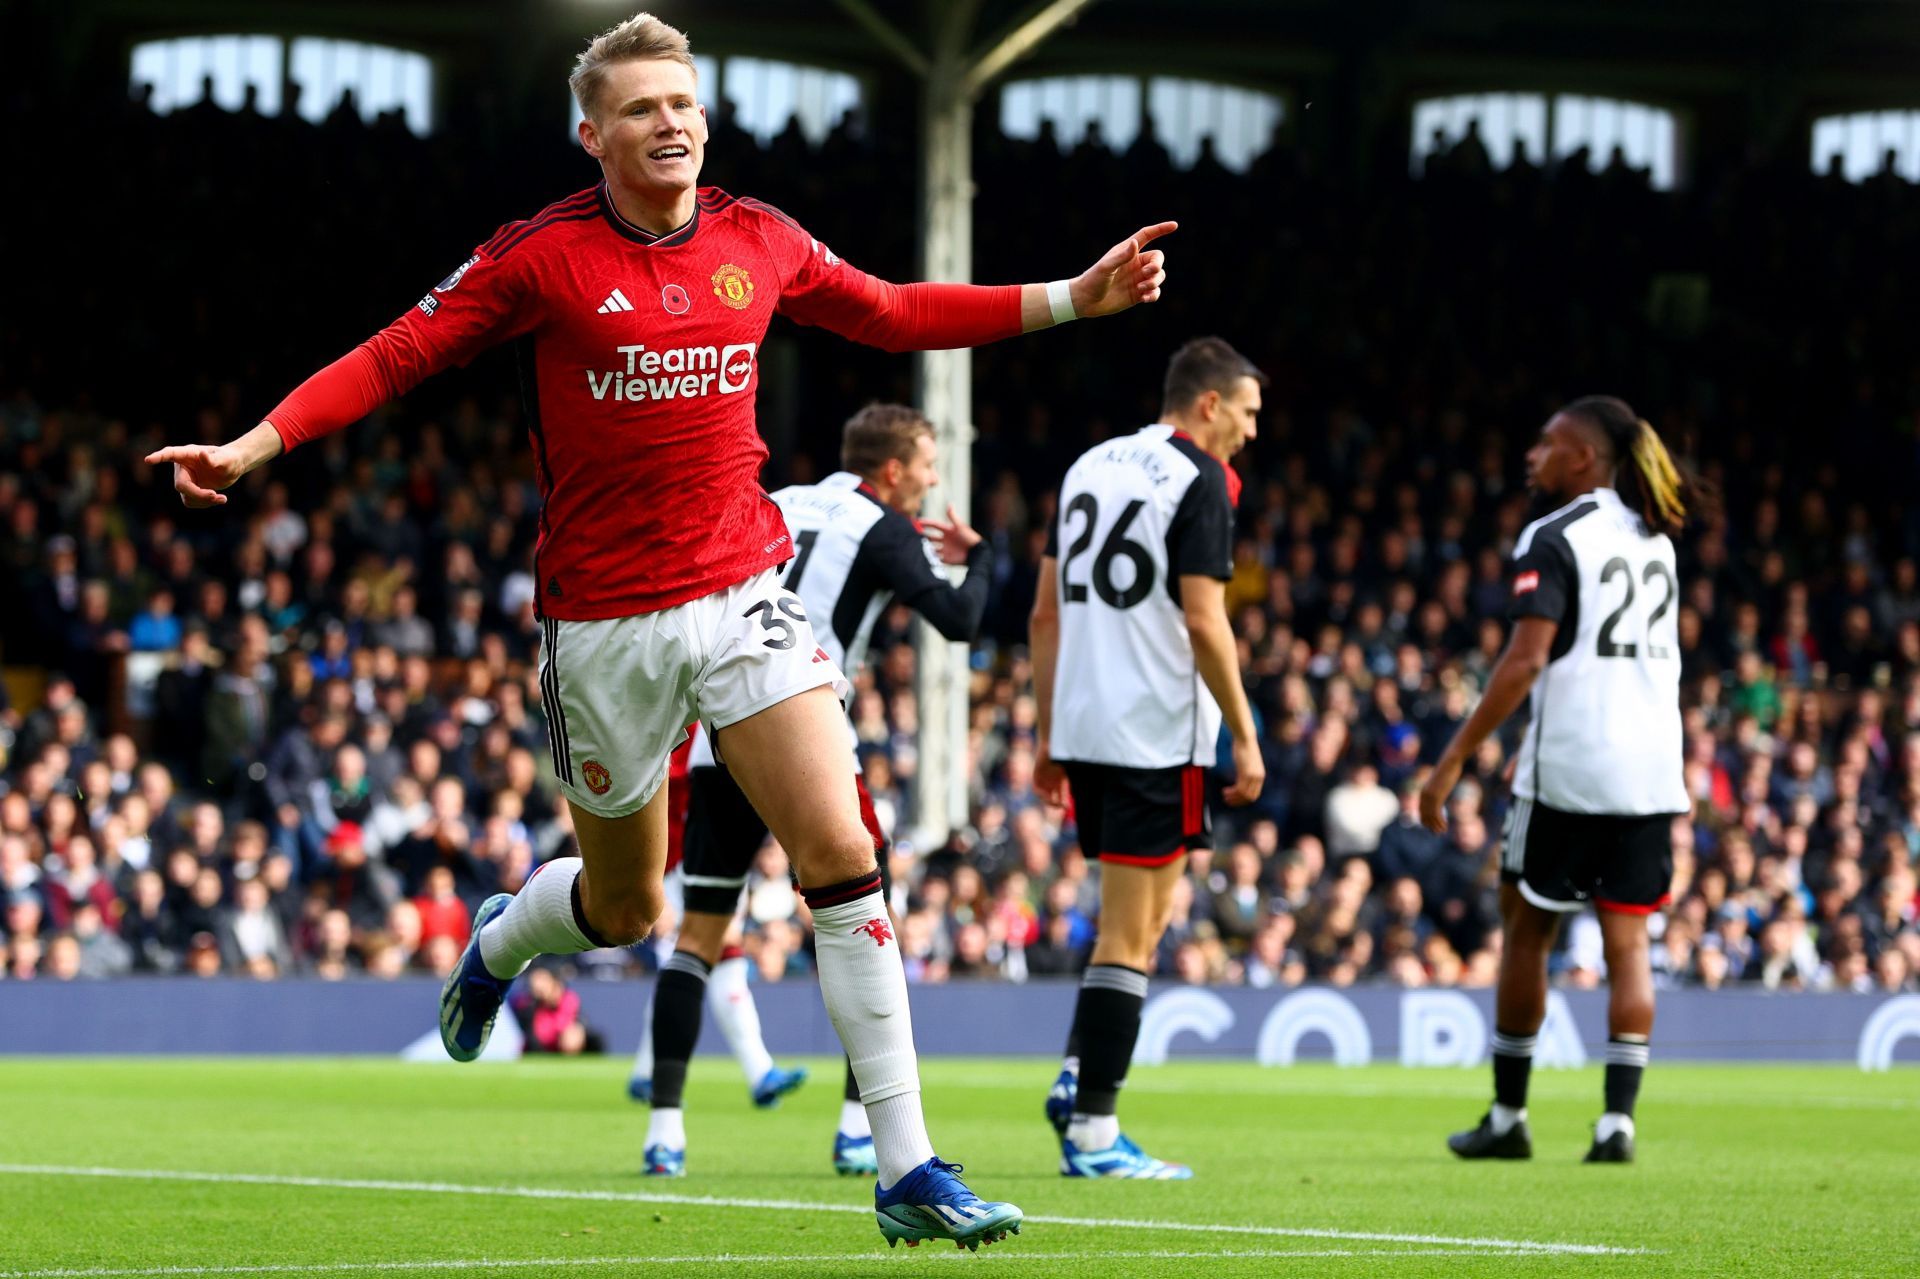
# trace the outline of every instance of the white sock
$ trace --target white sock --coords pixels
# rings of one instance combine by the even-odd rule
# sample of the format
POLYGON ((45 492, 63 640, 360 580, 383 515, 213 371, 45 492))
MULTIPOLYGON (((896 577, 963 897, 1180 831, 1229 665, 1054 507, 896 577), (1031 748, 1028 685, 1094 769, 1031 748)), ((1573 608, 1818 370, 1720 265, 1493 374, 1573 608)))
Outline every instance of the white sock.
POLYGON ((1503 1135, 1517 1124, 1526 1120, 1528 1112, 1525 1107, 1509 1107, 1496 1102, 1491 1107, 1491 1123, 1495 1135, 1503 1135))
POLYGON ((641 1040, 630 1073, 630 1078, 637 1079, 651 1080, 653 1069, 653 1054, 652 1021, 653 1007, 651 994, 645 1010, 641 1040))
POLYGON ((859 1102, 843 1100, 838 1130, 841 1135, 852 1138, 871 1137, 871 1128, 866 1108, 859 1102))
POLYGON ((1063 1057, 1061 1071, 1072 1075, 1077 1079, 1080 1063, 1079 1056, 1069 1056, 1063 1057))
POLYGON ((1075 1114, 1072 1118, 1068 1132, 1068 1140, 1078 1149, 1084 1151, 1106 1150, 1115 1145, 1119 1134, 1117 1115, 1091 1115, 1075 1114))
POLYGON ((1608 1140, 1617 1132, 1624 1132, 1631 1141, 1635 1134, 1635 1125, 1632 1117, 1618 1112, 1607 1112, 1602 1115, 1596 1126, 1595 1140, 1601 1142, 1608 1140))
POLYGON ((934 1156, 925 1124, 918 1091, 899 1094, 865 1106, 874 1143, 880 1185, 890 1187, 934 1156))
POLYGON ((904 969, 876 877, 872 889, 851 900, 812 906, 822 999, 851 1062, 872 1127, 882 1186, 890 1186, 934 1155, 920 1106, 920 1087, 904 969))
POLYGON ((686 1139, 683 1120, 684 1114, 683 1109, 652 1109, 646 1139, 646 1147, 663 1144, 676 1151, 685 1151, 686 1139))
POLYGON ((528 879, 505 911, 482 929, 479 952, 489 973, 503 980, 518 976, 536 958, 545 954, 572 954, 598 949, 598 944, 588 939, 575 920, 572 901, 573 886, 584 864, 579 858, 561 858, 544 864, 528 879))
POLYGON ((748 983, 749 962, 743 955, 722 961, 713 968, 706 982, 706 1007, 720 1027, 750 1087, 756 1086, 774 1064, 764 1042, 756 1003, 748 983))

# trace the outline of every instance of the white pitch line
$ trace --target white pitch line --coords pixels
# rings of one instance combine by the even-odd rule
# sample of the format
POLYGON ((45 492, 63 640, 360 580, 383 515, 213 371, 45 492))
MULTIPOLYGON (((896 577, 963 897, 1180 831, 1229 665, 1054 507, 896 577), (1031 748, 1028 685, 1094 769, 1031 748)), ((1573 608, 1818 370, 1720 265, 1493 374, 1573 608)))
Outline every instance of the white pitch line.
POLYGON ((1385 1250, 1325 1249, 1300 1250, 1256 1249, 1215 1251, 999 1252, 962 1257, 942 1250, 908 1260, 888 1254, 852 1253, 771 1256, 760 1254, 712 1254, 673 1256, 573 1257, 513 1259, 443 1259, 223 1266, 184 1266, 137 1268, 50 1269, 0 1272, 0 1279, 165 1279, 196 1276, 306 1274, 451 1270, 499 1270, 544 1267, 587 1268, 654 1265, 724 1265, 765 1262, 923 1264, 926 1260, 979 1262, 988 1259, 995 1265, 1043 1264, 1065 1261, 1157 1259, 1233 1260, 1237 1259, 1446 1257, 1465 1258, 1538 1256, 1530 1251, 1465 1252, 1452 1249, 1385 1250))
MULTIPOLYGON (((677 1195, 651 1192, 328 1178, 302 1176, 80 1166, 0 1164, 0 1174, 262 1185, 389 1192, 491 1196, 553 1200, 659 1204, 680 1206, 869 1214, 872 1210, 861 1205, 775 1199, 677 1195)), ((1028 1224, 1313 1239, 1499 1250, 1556 1255, 1623 1255, 1648 1253, 1648 1249, 1541 1241, 1293 1227, 1204 1223, 1118 1218, 1090 1218, 1036 1215, 1025 1218, 1028 1224)))

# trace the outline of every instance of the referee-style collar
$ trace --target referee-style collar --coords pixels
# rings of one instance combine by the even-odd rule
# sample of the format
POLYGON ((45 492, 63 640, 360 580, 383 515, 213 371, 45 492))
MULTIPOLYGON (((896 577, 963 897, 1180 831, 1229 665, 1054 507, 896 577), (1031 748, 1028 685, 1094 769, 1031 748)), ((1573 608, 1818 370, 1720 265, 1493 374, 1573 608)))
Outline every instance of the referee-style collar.
POLYGON ((665 248, 687 243, 697 232, 701 215, 700 203, 697 198, 693 216, 680 227, 663 235, 657 235, 633 224, 621 215, 612 200, 608 185, 603 181, 599 188, 599 200, 603 215, 616 232, 629 240, 646 247, 665 248))

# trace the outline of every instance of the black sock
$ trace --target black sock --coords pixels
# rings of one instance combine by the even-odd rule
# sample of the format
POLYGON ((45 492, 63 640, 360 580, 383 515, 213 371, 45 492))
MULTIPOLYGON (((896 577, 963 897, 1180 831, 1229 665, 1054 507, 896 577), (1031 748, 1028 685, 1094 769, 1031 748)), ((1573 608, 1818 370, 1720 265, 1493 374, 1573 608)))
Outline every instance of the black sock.
POLYGON ((1607 1112, 1621 1114, 1629 1117, 1633 1115, 1643 1074, 1649 1059, 1649 1044, 1644 1036, 1613 1036, 1607 1044, 1604 1083, 1605 1108, 1607 1112))
POLYGON ((1515 1109, 1526 1107, 1530 1074, 1537 1033, 1516 1034, 1496 1028, 1492 1043, 1492 1058, 1496 1103, 1515 1109))
POLYGON ((845 1079, 843 1097, 845 1101, 857 1103, 861 1100, 859 1085, 855 1077, 849 1057, 846 1062, 845 1079))
POLYGON ((676 951, 662 968, 654 993, 653 1018, 654 1063, 652 1105, 655 1109, 681 1109, 687 1069, 701 1029, 705 987, 710 967, 696 955, 676 951))
POLYGON ((1140 1027, 1148 980, 1144 972, 1119 965, 1094 965, 1086 970, 1078 996, 1071 1044, 1077 1044, 1081 1063, 1075 1113, 1098 1116, 1116 1114, 1118 1092, 1124 1083, 1140 1027))

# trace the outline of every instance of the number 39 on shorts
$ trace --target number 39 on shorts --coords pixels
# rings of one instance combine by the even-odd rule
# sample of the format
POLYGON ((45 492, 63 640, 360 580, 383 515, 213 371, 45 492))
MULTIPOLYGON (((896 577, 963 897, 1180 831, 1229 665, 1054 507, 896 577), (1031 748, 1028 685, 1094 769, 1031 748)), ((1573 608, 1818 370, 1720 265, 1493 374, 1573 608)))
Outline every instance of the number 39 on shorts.
POLYGON ((750 619, 757 618, 761 629, 767 633, 762 640, 766 647, 777 650, 793 649, 799 638, 794 623, 806 623, 808 618, 799 599, 793 595, 784 593, 774 598, 758 600, 741 615, 750 619))

